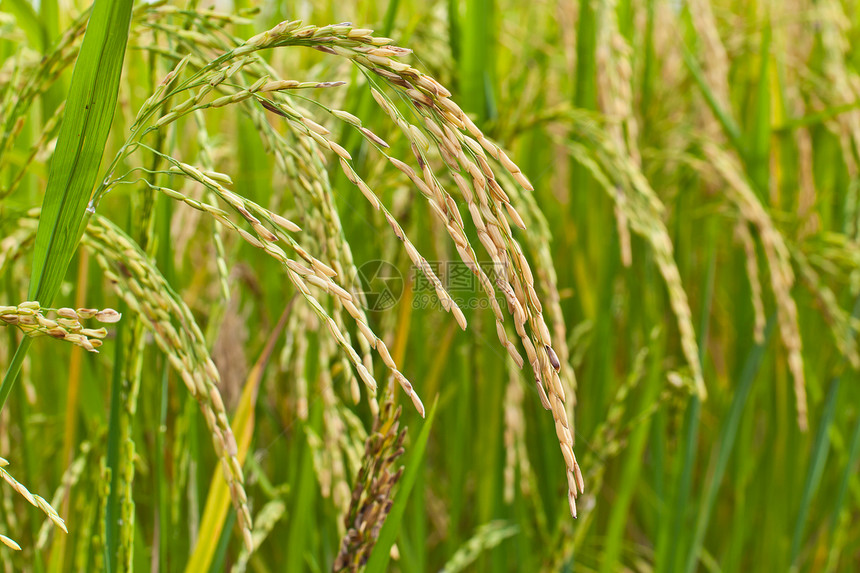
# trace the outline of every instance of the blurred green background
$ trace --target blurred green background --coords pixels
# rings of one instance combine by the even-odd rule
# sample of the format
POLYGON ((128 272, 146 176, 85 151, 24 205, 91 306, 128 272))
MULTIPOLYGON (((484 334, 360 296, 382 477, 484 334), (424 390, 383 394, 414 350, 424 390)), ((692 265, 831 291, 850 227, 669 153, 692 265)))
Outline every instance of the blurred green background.
MULTIPOLYGON (((140 106, 176 62, 151 48, 182 54, 189 43, 249 37, 284 20, 369 27, 415 53, 402 59, 439 80, 487 136, 507 150, 536 189, 509 191, 529 230, 515 233, 532 265, 563 367, 575 389, 567 398, 586 487, 574 521, 568 511, 565 469, 551 415, 542 408, 529 367, 519 371, 496 339, 494 319, 477 288, 456 293, 470 326, 463 332, 416 279, 410 259, 385 222, 331 160, 327 172, 342 233, 369 293, 379 292, 372 261, 392 264, 400 299, 367 316, 428 408, 437 403, 431 427, 399 392, 407 434, 403 463, 414 472, 389 571, 849 571, 860 568, 860 415, 854 328, 860 301, 860 170, 860 3, 848 0, 340 1, 214 3, 218 12, 243 15, 243 21, 211 16, 209 2, 169 1, 175 12, 137 4, 105 164, 122 144, 140 106), (694 392, 699 366, 708 397, 694 392), (423 456, 419 433, 430 428, 423 456), (190 19, 184 8, 209 15, 190 19)), ((140 332, 141 378, 130 433, 134 446, 132 563, 138 571, 183 571, 197 543, 212 545, 206 570, 331 571, 344 533, 343 517, 373 419, 366 402, 351 401, 349 366, 319 322, 273 260, 226 230, 216 240, 212 220, 137 183, 112 189, 98 211, 147 247, 152 261, 193 312, 221 374, 224 403, 233 420, 251 371, 271 337, 274 345, 259 386, 251 446, 244 466, 252 514, 267 508, 259 549, 244 564, 232 509, 214 535, 201 521, 210 483, 221 476, 203 418, 162 352, 140 332), (286 327, 275 327, 286 308, 286 327)), ((106 462, 110 445, 112 373, 121 354, 113 331, 97 356, 48 339, 35 342, 21 380, 0 417, 0 451, 18 480, 53 503, 70 530, 40 533, 44 516, 9 487, 0 487, 0 530, 21 544, 21 553, 0 547, 0 567, 7 571, 94 571, 106 566, 99 556, 114 549, 105 528, 106 462)), ((0 4, 0 104, 5 132, 20 129, 0 158, 3 297, 9 305, 25 300, 32 257, 14 233, 28 208, 40 205, 59 111, 70 83, 74 49, 48 74, 42 56, 80 43, 80 34, 67 36, 87 2, 3 0, 0 4), (24 110, 9 112, 27 79, 43 87, 24 110)), ((342 58, 295 46, 264 54, 283 79, 348 83, 295 95, 353 156, 354 165, 428 260, 443 264, 459 260, 453 244, 409 182, 362 139, 300 98, 352 113, 405 157, 410 143, 375 103, 362 73, 342 58)), ((187 118, 158 136, 161 150, 194 165, 207 155, 214 169, 232 176, 234 191, 289 218, 308 231, 333 223, 301 208, 250 118, 225 107, 206 111, 203 123, 187 118)), ((75 257, 56 305, 123 309, 126 336, 137 328, 89 254, 75 257)), ((19 334, 10 327, 1 363, 5 370, 19 334)))

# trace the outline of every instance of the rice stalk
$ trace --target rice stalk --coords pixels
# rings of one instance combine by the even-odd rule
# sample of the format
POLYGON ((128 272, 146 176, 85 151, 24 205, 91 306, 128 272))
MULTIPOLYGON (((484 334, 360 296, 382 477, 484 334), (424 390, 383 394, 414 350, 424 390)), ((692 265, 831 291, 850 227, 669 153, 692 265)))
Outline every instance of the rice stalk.
POLYGON ((782 234, 774 225, 771 219, 747 181, 734 158, 711 142, 703 142, 703 152, 714 168, 727 183, 728 198, 735 206, 744 220, 756 228, 769 267, 771 285, 777 305, 777 313, 781 337, 788 354, 788 364, 794 380, 798 425, 803 431, 808 427, 807 405, 802 348, 802 343, 797 320, 797 307, 791 293, 795 278, 791 263, 791 254, 782 234))
MULTIPOLYGON (((106 570, 107 545, 106 528, 103 524, 107 524, 108 506, 112 476, 111 470, 106 464, 106 456, 101 456, 99 462, 99 473, 101 480, 97 483, 96 492, 98 501, 95 524, 93 528, 94 532, 89 539, 93 550, 92 561, 97 570, 106 570)), ((76 558, 76 565, 81 566, 90 561, 89 548, 79 552, 76 558)))
POLYGON ((395 468, 396 463, 404 451, 402 444, 406 434, 406 429, 400 430, 399 421, 401 407, 395 408, 390 397, 381 407, 380 416, 375 419, 373 428, 365 443, 364 462, 356 479, 348 511, 344 517, 346 532, 341 541, 339 553, 334 563, 333 571, 358 571, 367 563, 382 526, 392 506, 392 490, 403 473, 403 467, 395 468))
MULTIPOLYGON (((842 104, 856 101, 860 95, 860 75, 845 61, 851 52, 851 42, 846 36, 846 16, 842 4, 833 0, 826 0, 817 6, 815 13, 816 25, 821 27, 819 36, 823 49, 823 60, 822 65, 826 83, 820 93, 821 99, 830 104, 842 104)), ((860 112, 854 111, 840 116, 839 121, 828 122, 828 127, 841 136, 841 141, 843 148, 843 158, 850 175, 854 178, 858 173, 858 150, 860 150, 860 112)))
POLYGON ((626 218, 634 232, 648 241, 667 289, 671 307, 676 317, 681 339, 681 346, 692 376, 692 390, 702 397, 707 396, 689 304, 673 254, 673 245, 663 220, 664 207, 642 172, 637 167, 607 136, 591 116, 563 110, 558 115, 573 125, 577 135, 589 144, 566 140, 560 143, 566 147, 570 154, 592 174, 597 182, 626 214, 626 218), (621 202, 617 201, 620 194, 627 198, 621 202))
MULTIPOLYGON (((70 28, 62 36, 53 52, 40 60, 32 63, 33 70, 18 69, 14 75, 22 79, 21 84, 5 94, 6 98, 0 116, 0 123, 4 127, 0 133, 0 161, 12 147, 16 138, 23 132, 27 110, 36 98, 47 90, 67 68, 73 64, 77 58, 86 24, 89 18, 89 11, 80 16, 70 28)), ((12 188, 0 191, 0 197, 4 197, 10 193, 12 188)), ((13 81, 7 85, 14 85, 13 81)))
MULTIPOLYGON (((3 467, 10 465, 7 460, 0 458, 0 477, 22 497, 32 505, 42 511, 46 516, 54 525, 68 534, 68 530, 64 521, 47 501, 38 495, 33 494, 22 484, 15 480, 3 467)), ((20 551, 21 547, 15 542, 4 535, 2 542, 14 550, 20 551)))
POLYGON ((133 485, 135 474, 135 464, 136 446, 133 436, 132 422, 136 414, 143 367, 144 337, 145 323, 141 320, 135 320, 127 339, 123 353, 123 371, 119 378, 120 408, 118 415, 118 439, 119 443, 118 478, 115 482, 117 491, 119 529, 116 556, 117 566, 130 571, 133 567, 133 548, 135 524, 135 504, 133 498, 133 485))
MULTIPOLYGON (((424 193, 433 212, 445 223, 465 263, 478 275, 486 292, 493 292, 489 279, 481 273, 464 232, 457 205, 437 181, 422 150, 433 141, 466 200, 480 240, 502 271, 496 285, 505 295, 514 323, 534 371, 544 406, 552 411, 567 468, 571 514, 575 514, 574 498, 583 485, 572 449, 573 442, 564 405, 565 393, 558 376, 559 364, 534 286, 530 267, 513 239, 508 217, 521 227, 523 222, 492 170, 487 155, 499 162, 519 184, 529 190, 533 188, 521 171, 496 144, 491 143, 450 98, 450 93, 433 78, 393 58, 408 55, 410 51, 393 45, 390 39, 373 37, 370 31, 342 25, 319 28, 286 21, 201 66, 193 56, 187 55, 138 112, 131 138, 124 144, 108 171, 135 149, 146 148, 138 139, 196 110, 254 100, 286 119, 294 134, 336 154, 348 179, 358 186, 375 207, 382 211, 413 262, 434 285, 443 308, 453 313, 461 327, 465 327, 464 316, 429 265, 406 236, 402 228, 352 168, 350 153, 327 137, 329 130, 307 117, 301 109, 274 95, 296 85, 261 77, 248 88, 233 90, 207 103, 204 98, 214 89, 225 89, 227 79, 257 62, 252 55, 259 50, 302 45, 349 59, 373 75, 391 89, 423 119, 423 129, 405 121, 394 104, 377 87, 372 89, 375 100, 409 139, 423 176, 404 162, 389 155, 389 160, 424 193), (144 127, 163 102, 181 92, 200 87, 194 95, 173 107, 150 127, 144 127), (179 80, 181 70, 188 65, 200 68, 191 78, 179 80), (524 325, 529 324, 533 333, 529 336, 524 325), (461 173, 465 172, 471 180, 471 186, 461 173)), ((365 329, 361 314, 343 287, 332 286, 311 256, 284 233, 269 231, 256 216, 278 225, 273 213, 224 189, 218 181, 194 167, 172 160, 183 174, 205 185, 239 212, 253 228, 257 238, 239 230, 244 239, 290 266, 274 241, 282 240, 316 268, 317 275, 304 282, 301 271, 291 266, 287 274, 331 332, 373 394, 376 384, 339 326, 309 292, 306 282, 334 291, 420 412, 424 408, 410 382, 399 372, 380 339, 365 329)), ((500 310, 495 306, 498 336, 516 362, 523 362, 514 345, 507 339, 500 310)), ((92 202, 95 207, 106 191, 122 179, 109 179, 97 189, 92 202)), ((185 201, 228 222, 212 208, 185 201)), ((364 136, 378 146, 382 140, 363 130, 364 136)), ((195 36, 175 31, 177 38, 200 40, 195 36)), ((167 191, 176 199, 181 194, 167 191)), ((210 42, 205 47, 218 48, 210 42)))
POLYGON ((211 433, 216 453, 221 461, 224 478, 228 484, 246 547, 251 548, 251 518, 247 503, 242 469, 237 458, 237 447, 218 388, 219 377, 217 369, 209 356, 201 333, 187 306, 177 297, 158 271, 154 268, 131 240, 111 223, 94 215, 82 241, 92 252, 118 294, 140 318, 151 332, 157 345, 167 355, 169 363, 180 375, 188 390, 197 400, 211 433), (174 321, 182 328, 175 328, 174 321))
POLYGON ((294 389, 293 408, 299 420, 308 421, 308 382, 306 376, 306 359, 308 352, 308 337, 302 333, 307 332, 315 332, 318 328, 316 318, 309 307, 298 307, 291 313, 285 332, 286 339, 280 357, 281 368, 294 382, 294 389))
MULTIPOLYGON (((615 2, 603 2, 597 13, 597 45, 595 57, 598 65, 605 72, 597 76, 598 98, 599 106, 604 115, 614 120, 606 127, 609 136, 621 154, 629 156, 634 165, 641 166, 641 159, 637 145, 638 133, 638 125, 633 112, 631 49, 623 35, 619 33, 615 2)), ((615 213, 621 253, 621 260, 625 267, 631 266, 632 258, 627 213, 624 204, 627 198, 620 192, 615 200, 615 213)))
MULTIPOLYGON (((629 374, 615 392, 605 419, 596 430, 591 441, 591 446, 586 456, 585 465, 589 468, 588 479, 590 483, 598 484, 595 491, 591 493, 586 503, 591 503, 591 499, 599 494, 608 462, 621 452, 626 443, 626 436, 630 429, 635 427, 640 420, 632 420, 625 425, 621 425, 627 409, 627 401, 630 394, 641 382, 646 373, 646 362, 649 353, 647 347, 641 349, 637 354, 629 374)), ((576 534, 576 540, 581 539, 588 527, 582 527, 576 534)), ((646 417, 653 414, 653 410, 643 412, 641 416, 646 417)), ((659 335, 659 331, 652 332, 652 339, 659 335)), ((657 399, 655 405, 662 401, 657 399)))
POLYGON ((722 109, 726 110, 730 109, 731 99, 730 95, 729 82, 730 63, 727 52, 717 28, 712 3, 705 0, 691 0, 689 7, 689 13, 691 21, 701 45, 704 76, 711 91, 722 109))
POLYGON ((347 411, 340 402, 334 390, 332 379, 330 364, 336 356, 336 348, 332 339, 324 338, 320 340, 319 358, 321 367, 317 390, 323 405, 323 430, 321 438, 308 427, 308 441, 313 453, 313 458, 322 496, 326 498, 331 497, 335 507, 340 514, 346 514, 350 500, 350 491, 345 460, 360 458, 361 448, 366 436, 362 430, 357 437, 353 435, 356 425, 347 423, 347 411))

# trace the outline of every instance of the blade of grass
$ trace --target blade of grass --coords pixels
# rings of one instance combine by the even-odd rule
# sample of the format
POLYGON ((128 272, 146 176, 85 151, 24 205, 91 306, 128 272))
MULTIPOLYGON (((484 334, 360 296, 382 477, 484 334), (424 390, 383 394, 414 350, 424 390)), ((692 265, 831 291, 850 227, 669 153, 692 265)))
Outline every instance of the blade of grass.
POLYGON ((155 514, 155 523, 153 529, 153 567, 163 571, 166 566, 168 555, 168 544, 170 536, 167 530, 169 525, 169 504, 167 490, 168 481, 165 461, 165 457, 168 453, 165 447, 167 428, 169 366, 165 364, 162 368, 160 384, 159 409, 159 423, 155 438, 155 496, 157 503, 155 514))
POLYGON ((674 557, 665 562, 669 565, 667 571, 671 572, 680 568, 683 553, 682 532, 682 526, 686 519, 692 479, 693 468, 695 464, 699 424, 701 415, 701 400, 695 395, 690 398, 685 416, 682 438, 683 455, 680 459, 681 465, 681 472, 678 477, 671 520, 672 526, 672 534, 667 549, 674 547, 674 557))
POLYGON ((231 530, 236 520, 236 512, 230 507, 223 528, 217 540, 216 549, 212 562, 208 569, 209 573, 219 573, 226 570, 225 561, 231 535, 231 530))
MULTIPOLYGON (((132 0, 96 0, 75 68, 55 151, 52 157, 42 210, 34 248, 34 259, 28 297, 50 307, 61 284, 78 242, 86 225, 86 210, 92 189, 97 179, 99 166, 113 117, 131 17, 132 0)), ((25 338, 19 346, 0 387, 0 411, 16 379, 30 344, 30 338, 25 338)))
POLYGON ((61 30, 60 25, 59 9, 57 0, 39 0, 39 18, 44 30, 45 44, 46 49, 52 45, 60 35, 61 30))
POLYGON ((717 98, 709 86, 702 70, 687 46, 682 44, 682 54, 687 67, 705 99, 706 103, 721 125, 733 146, 742 156, 745 156, 746 147, 739 127, 728 111, 723 109, 717 98))
POLYGON ((854 102, 830 107, 795 118, 788 120, 772 127, 774 132, 788 132, 799 128, 820 125, 840 115, 860 109, 860 101, 854 101, 854 102))
MULTIPOLYGON (((474 400, 474 389, 471 383, 471 361, 474 353, 470 352, 472 343, 469 342, 458 347, 454 353, 453 368, 457 400, 452 412, 444 411, 442 424, 450 428, 452 436, 468 435, 472 428, 470 423, 472 411, 475 407, 474 400)), ((453 554, 460 545, 461 537, 460 531, 463 511, 468 505, 465 501, 467 493, 460 487, 452 487, 450 494, 450 517, 446 539, 447 554, 453 554)), ((453 439, 443 434, 442 438, 445 442, 450 453, 452 462, 450 468, 452 483, 456 484, 463 483, 467 475, 469 464, 464 461, 473 459, 471 445, 468 440, 453 439)))
MULTIPOLYGON (((61 460, 64 465, 64 469, 73 462, 79 416, 79 400, 81 381, 81 371, 83 356, 83 349, 75 348, 71 352, 67 381, 67 393, 65 419, 61 460)), ((87 291, 87 275, 89 256, 88 252, 84 251, 79 258, 77 289, 75 304, 78 309, 85 306, 84 296, 87 291)), ((66 537, 61 536, 52 544, 50 564, 52 571, 61 571, 67 541, 66 537)), ((70 513, 71 493, 67 492, 62 505, 61 515, 68 519, 70 513)))
POLYGON ((759 194, 760 199, 767 203, 770 175, 771 106, 770 91, 771 87, 770 68, 770 54, 771 32, 770 27, 767 23, 763 30, 763 36, 760 54, 761 60, 759 74, 759 79, 756 89, 755 104, 750 132, 747 139, 750 143, 745 158, 749 176, 759 194))
POLYGON ((593 2, 588 0, 580 3, 579 25, 577 33, 577 58, 575 92, 574 102, 577 107, 587 109, 596 109, 596 79, 597 67, 595 54, 597 26, 593 2))
POLYGON ((386 9, 382 31, 382 36, 387 36, 391 33, 400 3, 400 0, 390 0, 386 9))
MULTIPOLYGON (((860 456, 860 418, 859 416, 854 429, 848 459, 839 487, 831 519, 830 530, 830 536, 831 540, 835 540, 837 535, 837 528, 840 524, 843 513, 843 506, 851 477, 856 475, 856 471, 855 467, 860 456)), ((838 557, 841 549, 840 544, 833 542, 831 546, 828 557, 827 571, 834 571, 838 562, 838 557)))
POLYGON ((476 114, 480 120, 493 119, 496 114, 493 81, 493 57, 492 48, 494 44, 493 31, 494 0, 466 0, 465 21, 462 28, 462 45, 461 64, 459 80, 462 89, 463 109, 476 114))
POLYGON ((116 563, 119 540, 119 526, 118 522, 119 510, 119 484, 120 428, 121 391, 123 374, 125 367, 124 323, 121 322, 116 330, 116 337, 115 354, 111 389, 110 412, 108 428, 108 440, 106 462, 106 466, 109 472, 111 481, 105 513, 104 534, 104 565, 107 573, 117 570, 116 563))
MULTIPOLYGON (((505 362, 492 351, 484 351, 478 369, 486 375, 477 380, 478 385, 477 392, 484 407, 472 412, 475 428, 467 435, 474 435, 477 443, 482 445, 474 451, 477 473, 475 477, 476 491, 473 498, 475 505, 471 518, 479 523, 487 523, 500 514, 498 508, 502 503, 503 485, 500 481, 501 472, 498 470, 504 465, 504 439, 505 427, 503 414, 505 409, 504 404, 505 385, 495 382, 506 378, 505 362)), ((501 551, 493 551, 485 554, 478 562, 478 568, 486 567, 487 570, 498 571, 505 567, 496 560, 501 559, 501 551)))
MULTIPOLYGON (((611 512, 606 537, 606 543, 601 562, 601 572, 617 571, 619 567, 618 562, 624 541, 624 528, 630 515, 629 511, 635 489, 640 482, 640 473, 644 458, 643 453, 651 425, 650 415, 632 431, 626 453, 626 460, 622 471, 618 493, 611 506, 611 512)), ((653 338, 650 345, 651 366, 641 399, 640 413, 648 411, 659 398, 659 393, 662 386, 662 365, 664 356, 663 349, 664 344, 662 334, 653 338)))
MULTIPOLYGON (((298 466, 297 477, 289 482, 295 485, 295 489, 291 489, 291 496, 293 500, 290 523, 286 543, 286 555, 284 571, 303 571, 308 570, 304 563, 306 553, 309 549, 309 534, 319 525, 315 513, 315 507, 319 494, 316 484, 315 472, 310 445, 306 443, 301 451, 301 460, 298 466)), ((316 432, 320 431, 322 424, 322 401, 315 401, 312 406, 307 425, 316 432)))
POLYGON ((828 429, 833 420, 840 381, 837 377, 831 382, 818 430, 816 435, 809 466, 793 536, 791 554, 791 571, 799 571, 798 559, 800 554, 803 534, 812 499, 820 484, 829 451, 830 441, 828 435, 828 429))
POLYGON ((734 445, 743 412, 754 380, 758 372, 766 348, 773 332, 775 320, 771 317, 765 331, 765 337, 761 344, 755 345, 748 355, 741 374, 739 383, 734 392, 734 397, 720 435, 716 464, 711 478, 705 490, 686 566, 687 573, 694 571, 700 556, 703 540, 706 533, 714 503, 734 445))
POLYGON ((75 68, 63 119, 51 165, 34 250, 34 261, 29 292, 29 298, 50 305, 65 275, 66 270, 86 223, 86 210, 113 117, 128 34, 132 4, 130 0, 111 1, 96 0, 75 68))
POLYGON ((409 496, 414 485, 420 468, 436 412, 438 400, 434 398, 434 402, 419 434, 414 444, 402 478, 392 507, 383 525, 366 567, 365 573, 383 573, 387 570, 391 549, 398 537, 409 496))
POLYGON ((644 60, 642 71, 642 82, 641 108, 644 112, 647 119, 647 114, 650 107, 653 88, 657 79, 655 68, 657 59, 654 44, 655 0, 647 0, 646 5, 646 18, 644 60))
POLYGON ((28 336, 24 336, 21 340, 17 348, 10 364, 0 386, 0 411, 3 408, 20 371, 27 353, 32 343, 32 338, 28 336))
MULTIPOLYGON (((701 414, 701 400, 695 394, 689 401, 686 410, 682 436, 679 447, 683 452, 683 456, 678 458, 678 474, 674 497, 674 505, 665 522, 666 527, 660 532, 656 562, 661 571, 675 571, 683 565, 683 551, 682 526, 686 517, 697 448, 698 431, 701 414)), ((716 239, 712 226, 709 230, 709 261, 701 312, 698 344, 700 360, 704 363, 710 320, 710 311, 714 288, 716 272, 716 239)))
MULTIPOLYGON (((39 18, 42 28, 44 43, 43 53, 49 52, 56 44, 61 35, 60 15, 57 0, 39 0, 39 18)), ((61 103, 68 89, 68 79, 62 75, 42 95, 41 105, 43 117, 50 117, 61 103)))
POLYGON ((448 30, 449 41, 452 59, 454 61, 460 61, 461 47, 460 17, 459 12, 459 0, 447 0, 448 30))
POLYGON ((504 521, 493 521, 485 524, 478 528, 474 536, 461 546, 442 568, 440 573, 458 573, 469 568, 481 554, 499 545, 506 539, 518 534, 519 528, 504 521))
MULTIPOLYGON (((578 304, 589 319, 595 318, 598 295, 597 285, 593 285, 591 271, 593 262, 604 254, 594 252, 603 249, 605 234, 601 230, 599 241, 595 236, 600 226, 588 224, 596 214, 607 215, 608 202, 593 195, 593 177, 582 163, 573 160, 570 169, 569 189, 570 187, 569 216, 574 223, 564 225, 567 244, 571 249, 574 260, 568 271, 568 280, 577 286, 578 297, 571 297, 569 305, 578 304)), ((587 110, 597 110, 597 65, 596 61, 597 41, 597 25, 594 2, 590 0, 579 3, 579 20, 576 37, 576 64, 574 84, 573 103, 575 107, 587 110)), ((588 422, 587 415, 580 428, 593 427, 593 422, 588 422)))
MULTIPOLYGON (((28 424, 20 424, 20 435, 16 438, 19 443, 24 471, 23 476, 27 483, 32 483, 38 474, 34 458, 37 454, 37 450, 34 446, 34 435, 33 428, 28 428, 28 424)), ((15 419, 28 420, 32 414, 31 406, 28 401, 26 388, 18 387, 16 392, 17 404, 17 409, 13 411, 11 418, 15 419)), ((41 518, 39 509, 31 505, 26 509, 32 539, 37 539, 41 518)), ((43 556, 36 552, 33 557, 32 564, 33 573, 44 573, 43 556)), ((16 333, 10 333, 13 341, 16 333)), ((65 538, 62 534, 59 538, 65 538)))

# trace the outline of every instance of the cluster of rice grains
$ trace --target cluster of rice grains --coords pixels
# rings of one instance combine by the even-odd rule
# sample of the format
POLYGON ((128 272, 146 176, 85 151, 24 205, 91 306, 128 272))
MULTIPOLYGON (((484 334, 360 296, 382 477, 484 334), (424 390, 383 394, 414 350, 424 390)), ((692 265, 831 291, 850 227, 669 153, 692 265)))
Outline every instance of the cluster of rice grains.
MULTIPOLYGON (((504 315, 495 298, 496 287, 505 297, 513 321, 535 375, 536 385, 544 407, 552 411, 560 444, 567 466, 570 512, 576 515, 575 498, 583 489, 581 474, 572 450, 573 441, 564 404, 566 393, 558 374, 561 365, 553 347, 530 267, 512 233, 508 219, 521 229, 526 227, 489 163, 494 158, 526 191, 534 190, 529 181, 501 149, 486 138, 469 118, 450 98, 450 92, 426 74, 393 58, 409 54, 409 50, 395 46, 391 39, 372 37, 371 31, 344 25, 323 27, 301 26, 301 22, 286 22, 254 37, 233 53, 291 45, 308 45, 323 52, 348 58, 358 64, 367 74, 374 99, 408 139, 420 173, 404 161, 388 155, 388 160, 411 180, 426 198, 433 214, 445 225, 463 261, 475 274, 492 304, 500 340, 521 368, 523 360, 504 328, 504 315), (480 240, 499 271, 492 281, 482 269, 475 252, 466 237, 464 223, 455 200, 441 184, 430 166, 430 150, 438 153, 466 203, 480 240), (395 93, 399 101, 405 102, 421 125, 412 124, 391 98, 378 86, 382 83, 395 93)), ((403 243, 412 262, 432 283, 443 308, 454 315, 461 327, 465 328, 465 318, 428 263, 409 240, 402 228, 351 166, 349 154, 338 145, 326 139, 327 130, 311 128, 308 133, 312 138, 338 155, 344 173, 362 192, 375 208, 382 210, 395 234, 403 243)), ((344 112, 332 111, 334 115, 358 127, 370 143, 382 151, 385 143, 362 126, 360 120, 344 112)), ((401 385, 409 383, 398 376, 401 385)))
POLYGON ((211 434, 216 453, 220 459, 224 476, 230 490, 246 549, 252 550, 251 517, 244 488, 243 472, 237 456, 238 449, 218 387, 220 376, 210 357, 204 337, 188 307, 169 285, 133 240, 106 219, 94 214, 81 241, 95 256, 105 275, 132 311, 137 314, 152 334, 157 345, 166 355, 171 365, 180 376, 189 391, 197 400, 211 434))
MULTIPOLYGON (((496 299, 496 288, 504 295, 514 327, 534 373, 536 387, 544 408, 551 410, 567 470, 570 512, 576 516, 575 498, 585 487, 573 451, 573 439, 565 406, 566 394, 572 393, 573 375, 559 376, 562 365, 555 351, 529 264, 510 227, 526 227, 490 162, 496 161, 527 192, 534 187, 504 151, 486 137, 450 97, 451 93, 430 76, 394 58, 408 55, 411 51, 393 45, 393 41, 345 24, 322 27, 307 26, 297 21, 282 23, 211 61, 204 50, 223 47, 196 42, 185 33, 175 32, 175 38, 190 49, 136 116, 133 136, 113 162, 144 146, 135 139, 198 110, 242 103, 280 168, 295 185, 298 205, 303 201, 325 220, 330 230, 304 233, 304 246, 289 234, 301 232, 297 225, 226 188, 229 176, 202 170, 164 155, 174 172, 203 185, 251 225, 251 233, 240 227, 221 208, 192 199, 180 191, 155 186, 164 193, 210 215, 237 232, 247 242, 265 251, 283 265, 290 280, 330 332, 367 388, 374 412, 376 384, 368 351, 372 347, 422 415, 425 409, 416 391, 395 364, 385 343, 371 329, 355 291, 355 268, 337 216, 325 170, 325 150, 334 153, 346 177, 387 220, 415 267, 420 269, 434 287, 441 305, 465 329, 467 320, 426 259, 418 251, 397 220, 357 172, 348 151, 328 137, 331 133, 291 99, 289 92, 303 87, 331 87, 337 83, 302 83, 289 80, 268 80, 274 73, 254 52, 286 46, 306 46, 353 61, 368 79, 374 100, 408 138, 418 169, 386 153, 390 146, 349 112, 321 107, 330 115, 354 127, 369 144, 380 152, 422 192, 434 216, 444 225, 465 265, 475 274, 492 307, 500 340, 520 368, 525 362, 504 326, 505 316, 496 299), (479 239, 494 263, 495 277, 487 276, 469 240, 457 201, 442 184, 430 164, 439 158, 465 201, 479 239), (291 140, 274 130, 261 114, 263 108, 285 118, 291 140), (345 310, 356 324, 363 357, 355 351, 340 313, 345 310), (198 92, 155 119, 166 99, 199 86, 198 92), (310 254, 311 243, 325 245, 333 258, 331 267, 310 254), (328 311, 310 288, 322 290, 336 301, 328 311), (252 86, 243 89, 228 81, 257 76, 252 86), (178 80, 185 66, 198 70, 188 79, 178 80), (227 94, 206 102, 213 88, 227 94), (276 242, 293 252, 299 260, 292 259, 276 242)), ((96 193, 97 198, 119 180, 107 180, 96 193)), ((351 384, 353 399, 358 399, 357 385, 351 384)))
POLYGON ((342 539, 340 550, 334 564, 334 571, 358 571, 367 563, 385 519, 393 504, 393 489, 403 473, 403 467, 395 468, 395 464, 404 452, 403 444, 407 429, 400 429, 399 422, 401 408, 393 406, 393 401, 389 400, 384 404, 379 417, 375 420, 373 429, 365 443, 363 463, 359 470, 348 509, 344 518, 346 532, 342 539))
POLYGON ((49 336, 55 339, 66 341, 96 354, 107 334, 106 328, 86 328, 81 321, 92 319, 102 323, 115 323, 121 318, 121 314, 112 309, 103 310, 82 308, 76 310, 69 308, 52 309, 42 308, 38 301, 27 301, 14 306, 0 306, 0 323, 16 326, 29 336, 49 336), (53 319, 45 315, 51 311, 56 315, 53 319))

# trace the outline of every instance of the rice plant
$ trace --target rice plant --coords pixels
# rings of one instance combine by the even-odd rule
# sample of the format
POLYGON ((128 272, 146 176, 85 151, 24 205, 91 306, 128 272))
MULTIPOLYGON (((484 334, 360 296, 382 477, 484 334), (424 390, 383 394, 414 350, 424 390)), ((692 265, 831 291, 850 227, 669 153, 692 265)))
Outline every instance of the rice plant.
POLYGON ((483 0, 277 3, 263 2, 8 0, 0 3, 0 319, 9 341, 0 352, 0 566, 5 571, 545 571, 852 570, 858 563, 860 420, 857 409, 858 213, 860 63, 851 48, 860 27, 855 3, 839 0, 775 2, 586 0, 560 3, 483 0))

